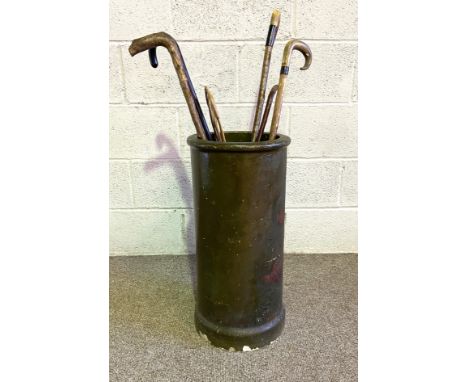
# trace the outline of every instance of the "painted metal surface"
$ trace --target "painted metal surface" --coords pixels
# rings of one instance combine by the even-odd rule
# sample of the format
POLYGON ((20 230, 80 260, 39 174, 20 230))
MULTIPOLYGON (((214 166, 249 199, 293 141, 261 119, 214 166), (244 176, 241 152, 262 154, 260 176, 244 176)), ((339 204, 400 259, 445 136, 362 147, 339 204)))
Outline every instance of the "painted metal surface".
POLYGON ((251 132, 225 132, 227 143, 199 140, 196 135, 190 136, 187 141, 191 149, 196 234, 197 272, 197 300, 195 318, 197 330, 206 335, 214 345, 232 350, 254 349, 268 344, 280 335, 284 324, 285 312, 282 301, 283 248, 284 236, 287 147, 290 142, 289 137, 281 135, 274 141, 251 142, 251 132))

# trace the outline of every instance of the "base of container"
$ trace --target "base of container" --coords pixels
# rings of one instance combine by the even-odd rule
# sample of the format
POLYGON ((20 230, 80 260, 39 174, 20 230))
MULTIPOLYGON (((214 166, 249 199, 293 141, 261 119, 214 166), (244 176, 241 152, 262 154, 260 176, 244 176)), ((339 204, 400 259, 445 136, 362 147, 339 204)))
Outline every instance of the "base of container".
POLYGON ((209 321, 197 310, 195 312, 195 324, 197 331, 201 334, 206 336, 212 345, 233 351, 243 351, 254 350, 268 345, 277 338, 278 338, 282 331, 284 326, 285 316, 285 309, 283 308, 281 312, 275 319, 260 326, 247 328, 225 327, 217 325, 209 321))

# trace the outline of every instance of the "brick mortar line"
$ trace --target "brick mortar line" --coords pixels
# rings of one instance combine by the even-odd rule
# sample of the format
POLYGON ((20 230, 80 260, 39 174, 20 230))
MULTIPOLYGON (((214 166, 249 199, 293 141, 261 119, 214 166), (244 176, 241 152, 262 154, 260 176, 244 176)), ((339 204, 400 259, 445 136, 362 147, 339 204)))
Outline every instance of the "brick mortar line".
POLYGON ((188 250, 187 240, 185 239, 187 235, 187 233, 185 229, 185 225, 186 217, 184 213, 183 213, 178 216, 180 216, 179 220, 180 224, 180 240, 182 241, 183 245, 186 249, 183 250, 187 252, 188 250))
MULTIPOLYGON (((176 257, 180 256, 183 257, 194 256, 196 253, 187 251, 183 252, 176 252, 160 254, 155 253, 155 251, 109 251, 109 257, 137 257, 142 256, 165 257, 169 257, 167 256, 176 257)), ((352 255, 357 255, 359 252, 342 251, 344 252, 321 252, 306 250, 298 250, 288 251, 284 250, 284 255, 293 255, 291 256, 299 255, 297 256, 304 255, 310 256, 319 255, 332 256, 337 255, 341 256, 352 255)))
POLYGON ((294 0, 292 3, 291 25, 291 31, 293 36, 296 36, 297 34, 297 0, 294 0))
POLYGON ((293 161, 291 162, 305 162, 309 161, 322 162, 336 162, 334 161, 343 162, 358 161, 359 157, 310 157, 292 156, 288 156, 288 159, 293 161))
MULTIPOLYGON (((189 44, 193 43, 198 44, 223 44, 227 45, 250 44, 265 44, 265 39, 233 39, 231 40, 177 40, 178 43, 183 44, 189 44)), ((359 40, 355 39, 310 39, 302 38, 301 40, 308 43, 346 43, 357 44, 359 40)), ((129 39, 130 40, 107 40, 112 44, 129 44, 133 41, 129 39)), ((285 39, 276 39, 276 43, 280 43, 279 44, 288 42, 291 38, 285 39)))
POLYGON ((122 47, 120 45, 119 48, 119 65, 121 69, 121 73, 122 87, 121 91, 123 98, 123 104, 128 104, 129 102, 127 94, 126 79, 126 71, 124 66, 123 57, 122 47))
POLYGON ((135 193, 133 192, 134 178, 132 168, 133 161, 131 159, 129 162, 129 163, 130 185, 131 183, 131 194, 132 200, 131 198, 132 207, 130 208, 134 208, 135 204, 135 193))
POLYGON ((178 107, 176 110, 176 130, 177 148, 179 153, 182 153, 183 148, 182 145, 182 141, 181 136, 182 138, 182 132, 180 128, 180 115, 178 107))
POLYGON ((343 176, 345 168, 343 164, 340 167, 339 175, 338 188, 338 201, 337 201, 339 206, 342 206, 342 196, 343 180, 343 176))
POLYGON ((135 200, 133 182, 132 168, 131 164, 131 160, 127 162, 128 176, 130 196, 130 199, 132 207, 133 208, 135 204, 135 200))
POLYGON ((160 254, 155 253, 155 251, 109 251, 109 257, 126 257, 147 256, 162 256, 160 257, 169 256, 190 256, 194 254, 192 253, 187 251, 183 252, 176 252, 160 254))
POLYGON ((287 158, 293 162, 346 162, 357 161, 359 157, 314 157, 310 158, 296 157, 289 157, 287 158))
MULTIPOLYGON (((292 156, 288 156, 288 159, 293 162, 345 162, 358 161, 359 157, 308 157, 292 156)), ((108 158, 109 161, 124 162, 124 161, 135 162, 157 161, 163 161, 161 162, 169 161, 173 161, 182 162, 188 164, 190 163, 190 157, 188 156, 186 157, 174 157, 156 158, 152 157, 146 158, 108 158)))
POLYGON ((353 73, 353 77, 351 87, 351 92, 350 101, 358 103, 357 102, 358 95, 356 96, 356 100, 353 99, 354 93, 353 95, 356 82, 358 75, 358 71, 357 69, 359 57, 358 56, 358 52, 355 52, 354 62, 353 73))
POLYGON ((136 164, 141 162, 141 163, 149 161, 154 162, 165 162, 169 161, 174 162, 182 162, 188 164, 190 163, 190 157, 182 158, 178 157, 174 157, 158 158, 151 157, 149 158, 109 158, 109 161, 129 161, 136 164))
MULTIPOLYGON (((110 106, 129 107, 142 107, 153 108, 160 107, 171 108, 187 107, 187 104, 182 102, 177 102, 175 103, 109 103, 110 106)), ((318 106, 354 106, 359 103, 356 101, 345 101, 341 102, 284 102, 283 106, 303 107, 318 106)), ((253 107, 257 104, 254 102, 216 102, 217 106, 232 107, 253 107)), ((206 105, 206 102, 202 102, 200 99, 200 105, 206 105)))
MULTIPOLYGON (((144 212, 145 211, 155 212, 160 211, 172 212, 183 211, 193 211, 193 208, 181 207, 130 207, 128 208, 109 208, 110 211, 117 211, 115 212, 123 211, 127 212, 128 211, 144 212)), ((353 210, 357 211, 359 206, 337 206, 315 207, 286 207, 286 212, 290 210, 298 211, 325 210, 353 210)))
MULTIPOLYGON (((239 45, 236 54, 236 90, 237 102, 239 102, 241 98, 240 74, 241 62, 241 48, 239 45)), ((218 103, 217 101, 217 105, 220 105, 219 101, 218 103)))

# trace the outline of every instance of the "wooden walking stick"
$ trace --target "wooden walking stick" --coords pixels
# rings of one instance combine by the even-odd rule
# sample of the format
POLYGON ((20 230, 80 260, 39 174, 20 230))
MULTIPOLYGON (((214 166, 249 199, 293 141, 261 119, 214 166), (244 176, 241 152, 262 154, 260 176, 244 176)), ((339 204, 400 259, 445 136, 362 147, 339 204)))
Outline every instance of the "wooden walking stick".
POLYGON ((269 114, 273 101, 278 89, 278 85, 274 85, 271 89, 268 96, 267 101, 260 126, 256 138, 255 142, 260 142, 268 119, 269 114))
POLYGON ((226 142, 225 136, 220 121, 219 115, 214 98, 210 90, 205 85, 205 95, 207 103, 209 110, 211 122, 213 126, 217 140, 222 142, 226 142))
POLYGON ((260 123, 261 118, 263 109, 263 105, 265 97, 266 88, 273 46, 275 41, 280 22, 280 14, 279 10, 274 10, 271 17, 270 25, 266 41, 261 75, 261 79, 258 94, 254 120, 252 128, 252 142, 254 142, 256 137, 255 133, 260 123))
POLYGON ((306 70, 310 67, 312 60, 312 54, 309 46, 301 40, 294 39, 289 41, 284 48, 279 82, 270 130, 269 141, 273 141, 276 137, 277 130, 278 128, 283 100, 285 83, 288 75, 290 58, 293 50, 297 50, 301 52, 305 59, 305 65, 299 69, 306 70))
POLYGON ((217 141, 221 141, 221 136, 219 130, 218 130, 214 114, 213 113, 212 107, 210 104, 210 100, 208 94, 208 90, 206 86, 205 88, 205 96, 207 104, 209 110, 209 114, 214 133, 216 140, 217 141))
POLYGON ((169 51, 186 101, 188 106, 191 117, 196 129, 198 137, 202 139, 211 140, 211 134, 209 130, 199 102, 188 72, 182 55, 179 47, 175 39, 165 32, 161 32, 152 34, 133 40, 129 48, 129 52, 131 56, 135 55, 146 50, 149 50, 150 63, 154 69, 158 66, 158 62, 155 49, 159 46, 163 46, 169 51))

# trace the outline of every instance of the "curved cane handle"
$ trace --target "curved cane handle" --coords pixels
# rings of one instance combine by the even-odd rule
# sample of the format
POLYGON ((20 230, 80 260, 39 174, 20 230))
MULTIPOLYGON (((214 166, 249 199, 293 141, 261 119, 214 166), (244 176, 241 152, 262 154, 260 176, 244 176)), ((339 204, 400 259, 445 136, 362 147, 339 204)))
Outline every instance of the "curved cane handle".
POLYGON ((211 135, 202 110, 188 72, 182 55, 179 47, 175 39, 165 32, 158 32, 133 40, 129 48, 130 55, 133 56, 146 50, 149 50, 149 56, 152 67, 157 68, 158 64, 156 49, 159 45, 166 48, 170 54, 185 98, 198 136, 203 139, 211 140, 211 135))
POLYGON ((279 123, 284 94, 285 83, 289 72, 289 64, 292 53, 295 50, 301 52, 305 59, 304 66, 299 69, 303 70, 307 70, 310 66, 312 62, 312 53, 309 46, 301 40, 293 39, 288 42, 285 47, 283 53, 282 64, 280 74, 280 78, 274 108, 270 129, 269 141, 273 141, 275 139, 279 123))

